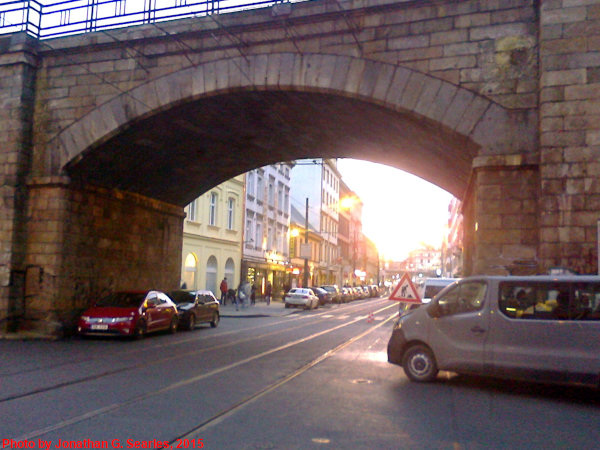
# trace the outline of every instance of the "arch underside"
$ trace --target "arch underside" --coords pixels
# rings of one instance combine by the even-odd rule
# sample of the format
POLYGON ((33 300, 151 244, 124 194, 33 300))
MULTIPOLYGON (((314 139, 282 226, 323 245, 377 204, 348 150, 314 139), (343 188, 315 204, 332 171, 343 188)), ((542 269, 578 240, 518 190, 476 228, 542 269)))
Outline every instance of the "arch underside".
POLYGON ((204 97, 175 106, 129 124, 108 140, 90 147, 66 167, 68 175, 75 180, 137 193, 169 203, 182 206, 223 181, 254 168, 277 162, 316 157, 341 157, 368 160, 399 168, 433 183, 460 198, 466 189, 473 161, 479 147, 470 139, 414 113, 397 111, 360 99, 331 93, 287 90, 242 90, 204 97))

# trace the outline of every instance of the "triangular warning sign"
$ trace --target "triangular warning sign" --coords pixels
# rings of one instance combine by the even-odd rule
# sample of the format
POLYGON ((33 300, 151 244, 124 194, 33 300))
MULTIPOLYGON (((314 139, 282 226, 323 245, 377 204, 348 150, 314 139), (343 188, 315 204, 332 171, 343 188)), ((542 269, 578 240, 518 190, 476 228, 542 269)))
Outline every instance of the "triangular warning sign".
POLYGON ((421 303, 421 299, 418 293, 416 288, 410 279, 407 273, 404 274, 390 295, 389 300, 413 303, 421 303))

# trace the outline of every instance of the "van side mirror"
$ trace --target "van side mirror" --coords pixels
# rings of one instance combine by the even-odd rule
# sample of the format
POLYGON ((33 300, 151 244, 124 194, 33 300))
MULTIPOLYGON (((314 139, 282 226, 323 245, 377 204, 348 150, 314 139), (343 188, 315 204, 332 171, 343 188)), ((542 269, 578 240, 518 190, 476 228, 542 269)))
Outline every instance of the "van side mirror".
POLYGON ((437 318, 441 317, 442 313, 441 308, 437 302, 431 302, 427 307, 427 311, 431 318, 437 318))

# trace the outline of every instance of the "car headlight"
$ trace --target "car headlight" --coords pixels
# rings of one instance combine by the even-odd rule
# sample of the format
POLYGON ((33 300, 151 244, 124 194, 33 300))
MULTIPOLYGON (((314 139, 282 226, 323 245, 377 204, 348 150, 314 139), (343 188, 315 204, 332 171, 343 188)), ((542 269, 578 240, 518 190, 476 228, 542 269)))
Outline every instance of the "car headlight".
POLYGON ((85 322, 88 322, 90 318, 89 316, 81 316, 81 320, 85 322))

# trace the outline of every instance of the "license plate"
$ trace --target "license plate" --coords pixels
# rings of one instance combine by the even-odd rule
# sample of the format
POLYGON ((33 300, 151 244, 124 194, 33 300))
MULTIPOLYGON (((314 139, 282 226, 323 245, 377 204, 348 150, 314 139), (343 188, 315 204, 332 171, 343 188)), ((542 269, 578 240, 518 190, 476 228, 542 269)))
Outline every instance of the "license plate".
POLYGON ((92 324, 91 327, 92 330, 108 330, 108 325, 106 324, 92 324))

